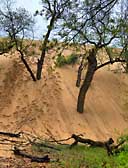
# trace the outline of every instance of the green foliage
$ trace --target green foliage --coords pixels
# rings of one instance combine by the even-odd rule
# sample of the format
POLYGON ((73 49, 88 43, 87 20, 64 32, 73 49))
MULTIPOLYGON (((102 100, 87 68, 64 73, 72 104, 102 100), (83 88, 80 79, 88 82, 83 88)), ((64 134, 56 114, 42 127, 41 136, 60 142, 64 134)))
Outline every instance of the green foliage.
POLYGON ((56 62, 55 63, 57 67, 60 67, 66 64, 66 59, 63 55, 59 54, 57 57, 56 62))
POLYGON ((126 143, 120 147, 124 149, 119 151, 121 152, 117 153, 116 153, 112 156, 108 156, 107 153, 106 149, 101 148, 97 147, 89 147, 85 145, 80 145, 80 144, 76 146, 71 149, 70 150, 69 145, 60 145, 50 144, 47 142, 44 143, 47 145, 52 146, 57 149, 60 149, 58 150, 52 149, 44 147, 43 145, 33 146, 33 150, 36 152, 42 152, 46 153, 46 152, 50 153, 55 160, 59 158, 59 162, 57 162, 51 163, 51 167, 54 168, 128 168, 128 140, 128 135, 124 135, 118 138, 118 142, 123 142, 121 141, 126 140, 126 143))
POLYGON ((127 49, 123 52, 123 56, 126 60, 128 63, 128 49, 127 49))
POLYGON ((67 65, 71 65, 75 64, 78 58, 78 56, 76 54, 72 53, 71 55, 67 56, 66 56, 59 54, 56 60, 56 63, 55 63, 57 67, 59 67, 63 66, 67 64, 67 65))
POLYGON ((117 139, 117 143, 121 143, 122 141, 126 141, 128 144, 128 134, 124 134, 122 135, 117 139))
POLYGON ((75 64, 77 60, 78 56, 76 54, 72 53, 71 55, 67 56, 66 61, 67 64, 75 64))
POLYGON ((122 135, 117 139, 117 143, 120 143, 124 141, 126 142, 120 147, 119 152, 119 154, 118 152, 116 156, 115 154, 115 159, 118 165, 118 168, 127 168, 128 166, 128 160, 127 162, 128 158, 128 134, 124 134, 122 135))
POLYGON ((118 164, 118 168, 128 168, 128 150, 124 151, 122 151, 116 158, 116 160, 118 164))
POLYGON ((107 154, 106 150, 101 148, 94 148, 83 146, 76 146, 76 147, 70 150, 71 149, 67 149, 63 151, 62 152, 61 157, 61 161, 59 166, 57 167, 61 168, 59 167, 68 168, 66 167, 75 168, 81 168, 85 167, 92 168, 128 168, 128 161, 127 163, 128 155, 128 151, 123 151, 120 153, 116 155, 109 157, 107 154))
POLYGON ((127 20, 128 20, 127 9, 127 2, 126 0, 118 2, 115 0, 111 1, 111 0, 102 1, 104 2, 93 0, 81 1, 75 0, 70 1, 72 2, 70 6, 67 6, 67 10, 63 14, 63 18, 62 16, 63 21, 61 25, 59 22, 59 26, 63 27, 62 28, 58 33, 58 35, 66 41, 70 41, 71 42, 72 40, 79 43, 93 44, 94 45, 98 48, 99 45, 100 49, 102 47, 115 44, 118 46, 119 40, 123 34, 127 40, 128 23, 127 20), (115 10, 118 9, 118 12, 115 10), (113 40, 116 39, 118 40, 113 40))

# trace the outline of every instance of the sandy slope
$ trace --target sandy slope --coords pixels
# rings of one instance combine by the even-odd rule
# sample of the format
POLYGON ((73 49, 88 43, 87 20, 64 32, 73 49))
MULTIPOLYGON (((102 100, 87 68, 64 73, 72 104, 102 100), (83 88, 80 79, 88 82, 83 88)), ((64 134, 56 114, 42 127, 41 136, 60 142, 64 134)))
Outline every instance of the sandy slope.
MULTIPOLYGON (((66 101, 65 102, 63 101, 65 105, 64 106, 67 106, 67 112, 65 113, 72 123, 72 125, 70 125, 71 131, 78 132, 82 131, 80 132, 86 133, 86 136, 96 139, 104 139, 111 136, 116 136, 114 132, 123 131, 128 126, 127 121, 127 111, 123 110, 124 104, 124 98, 126 93, 124 92, 128 91, 127 86, 124 82, 124 78, 125 78, 124 74, 114 74, 110 72, 104 70, 100 71, 97 71, 92 84, 88 93, 87 98, 86 96, 85 110, 83 114, 80 114, 76 113, 76 104, 78 92, 78 89, 74 87, 76 78, 76 72, 71 68, 65 68, 62 70, 61 68, 60 72, 63 80, 63 84, 64 92, 62 92, 63 97, 62 95, 63 100, 68 100, 67 101, 67 105, 66 105, 66 101)), ((66 123, 68 124, 69 119, 66 123)), ((126 78, 125 81, 126 82, 126 78)))
MULTIPOLYGON (((115 137, 117 134, 114 132, 121 132, 128 127, 128 113, 127 115, 128 103, 127 99, 128 93, 128 77, 124 74, 115 73, 105 70, 101 70, 97 71, 90 89, 86 98, 85 109, 84 113, 80 114, 76 112, 76 106, 79 89, 75 87, 76 75, 76 67, 64 67, 53 72, 46 66, 44 72, 42 81, 35 82, 31 81, 29 76, 24 67, 17 58, 13 59, 1 56, 0 59, 0 127, 0 131, 10 131, 14 132, 23 131, 29 131, 40 136, 48 136, 48 129, 56 138, 64 138, 69 136, 73 133, 83 133, 86 137, 96 139, 105 139, 109 137, 115 137)), ((33 63, 33 68, 35 66, 33 63)))

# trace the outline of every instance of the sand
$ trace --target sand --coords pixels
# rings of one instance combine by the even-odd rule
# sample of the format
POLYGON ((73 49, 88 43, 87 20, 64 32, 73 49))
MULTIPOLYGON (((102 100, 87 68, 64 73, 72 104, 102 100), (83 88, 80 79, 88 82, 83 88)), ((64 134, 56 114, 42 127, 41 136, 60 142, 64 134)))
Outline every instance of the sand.
MULTIPOLYGON (((32 81, 29 75, 24 66, 20 61, 18 57, 8 57, 0 56, 0 125, 0 131, 11 132, 27 131, 37 135, 43 138, 49 136, 49 130, 54 137, 58 139, 62 138, 66 138, 70 136, 74 133, 79 134, 83 134, 85 137, 94 139, 95 140, 105 140, 110 137, 116 138, 118 136, 128 128, 128 98, 128 76, 123 73, 115 73, 105 68, 98 70, 95 75, 86 98, 85 105, 85 109, 83 114, 79 114, 76 110, 77 99, 79 91, 75 86, 77 71, 76 67, 66 66, 61 68, 57 68, 55 71, 51 71, 49 59, 45 63, 45 67, 43 71, 42 80, 35 82, 32 81)), ((35 70, 37 64, 33 62, 31 66, 35 70)), ((1 155, 6 152, 0 152, 1 155)))

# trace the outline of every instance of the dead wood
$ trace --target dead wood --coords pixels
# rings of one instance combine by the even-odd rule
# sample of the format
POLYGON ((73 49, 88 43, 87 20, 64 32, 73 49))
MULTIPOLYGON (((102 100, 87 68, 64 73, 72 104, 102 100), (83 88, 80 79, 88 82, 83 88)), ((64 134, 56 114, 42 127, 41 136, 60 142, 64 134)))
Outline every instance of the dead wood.
POLYGON ((90 140, 92 139, 87 139, 81 138, 81 137, 74 134, 72 134, 72 137, 75 141, 71 144, 70 148, 71 148, 78 144, 78 142, 82 143, 87 144, 92 147, 101 147, 106 149, 108 154, 108 155, 112 155, 113 153, 111 145, 115 142, 114 141, 112 138, 110 138, 106 141, 105 142, 90 140))
POLYGON ((45 144, 46 143, 33 142, 31 142, 31 144, 39 147, 44 147, 49 148, 54 150, 61 151, 61 150, 53 146, 45 144))
POLYGON ((13 151, 15 156, 16 155, 30 159, 32 163, 33 162, 43 163, 46 162, 44 163, 50 162, 50 157, 49 159, 48 155, 42 156, 44 157, 39 157, 27 154, 28 153, 25 153, 16 147, 15 146, 13 151))
POLYGON ((5 132, 1 132, 0 130, 0 135, 2 135, 16 138, 20 138, 21 133, 19 132, 20 133, 15 133, 5 132))

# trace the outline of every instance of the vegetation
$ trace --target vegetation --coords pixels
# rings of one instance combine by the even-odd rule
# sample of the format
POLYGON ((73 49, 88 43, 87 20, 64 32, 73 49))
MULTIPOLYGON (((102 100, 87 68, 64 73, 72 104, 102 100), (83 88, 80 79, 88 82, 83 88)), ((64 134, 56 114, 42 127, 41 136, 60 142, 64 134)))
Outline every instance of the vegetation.
MULTIPOLYGON (((36 43, 26 43, 26 40, 30 37, 27 35, 33 36, 33 28, 35 23, 33 18, 28 11, 22 8, 14 9, 12 0, 4 0, 3 6, 0 10, 0 25, 1 31, 8 37, 2 39, 0 42, 0 55, 10 51, 13 48, 19 52, 21 60, 27 69, 34 82, 41 79, 42 70, 46 54, 47 51, 57 45, 57 38, 50 42, 49 41, 50 36, 54 29, 56 29, 56 33, 60 36, 63 44, 69 43, 72 45, 79 45, 79 49, 83 45, 91 45, 89 51, 86 50, 82 57, 80 71, 82 71, 85 63, 86 58, 88 62, 87 72, 83 83, 80 85, 80 79, 77 86, 81 85, 78 98, 77 107, 77 111, 81 113, 84 111, 84 101, 88 90, 93 79, 93 77, 97 70, 103 67, 103 66, 117 62, 125 63, 125 68, 128 73, 128 11, 128 6, 126 1, 110 0, 105 0, 101 1, 97 0, 84 1, 80 0, 42 0, 41 2, 43 6, 41 11, 36 10, 35 15, 45 16, 48 21, 47 31, 40 46, 41 52, 39 60, 38 58, 36 75, 35 75, 25 59, 29 47, 32 46, 33 48, 37 47, 36 43), (98 53, 101 49, 105 49, 109 60, 106 62, 102 62, 99 66, 97 63, 98 57, 98 53), (121 48, 119 53, 114 52, 109 46, 114 44, 113 43, 121 48)), ((51 149, 47 150, 41 146, 33 146, 34 152, 49 152, 56 159, 52 164, 51 162, 52 167, 73 168, 81 168, 85 167, 92 168, 127 168, 128 166, 127 160, 128 156, 128 135, 118 138, 119 142, 126 140, 126 143, 122 145, 121 149, 113 154, 110 158, 107 154, 106 150, 101 148, 94 148, 82 145, 76 146, 70 150, 69 145, 61 146, 63 145, 55 145, 53 146, 59 150, 51 149)), ((75 53, 70 54, 72 55, 66 56, 60 54, 57 56, 55 64, 59 67, 66 65, 72 65, 76 63, 78 59, 78 55, 75 53)), ((53 70, 49 66, 48 71, 49 75, 53 70)), ((35 55, 35 50, 31 50, 31 55, 35 55)), ((82 73, 79 73, 79 78, 82 73)))
POLYGON ((90 44, 92 47, 89 52, 88 55, 88 67, 86 75, 84 80, 81 86, 80 91, 78 97, 77 107, 77 111, 81 113, 84 111, 84 101, 94 75, 97 69, 98 69, 106 65, 111 63, 112 64, 115 62, 126 62, 126 59, 122 58, 122 55, 124 51, 124 48, 127 48, 128 44, 126 38, 127 40, 127 34, 126 36, 128 22, 126 21, 128 16, 126 4, 122 7, 122 4, 127 2, 126 1, 122 1, 118 2, 118 0, 105 0, 102 2, 97 0, 93 1, 94 0, 86 1, 81 1, 73 0, 73 1, 68 8, 67 12, 63 14, 63 21, 61 26, 62 28, 59 34, 65 41, 74 41, 75 43, 86 44, 90 44), (97 64, 98 51, 109 46, 113 44, 114 43, 115 45, 119 45, 123 48, 120 54, 114 60, 108 52, 108 57, 110 61, 108 61, 104 63, 99 66, 97 64), (124 35, 122 39, 122 34, 124 35), (118 9, 118 11, 115 10, 118 9), (123 43, 120 42, 123 41, 123 43))
POLYGON ((55 63, 57 67, 60 67, 66 64, 66 60, 65 56, 64 56, 60 54, 61 55, 58 55, 55 63))
MULTIPOLYGON (((24 38, 26 38, 26 34, 30 34, 30 30, 33 30, 34 21, 32 16, 24 9, 21 8, 13 10, 13 0, 4 0, 3 2, 4 4, 3 9, 0 9, 0 25, 1 29, 10 39, 10 44, 15 44, 16 50, 21 54, 21 59, 31 76, 34 81, 41 79, 42 70, 47 50, 51 48, 57 44, 56 39, 59 35, 64 44, 78 44, 79 48, 81 44, 87 45, 90 44, 91 46, 87 56, 85 59, 86 51, 83 55, 85 60, 87 58, 88 63, 86 76, 82 84, 80 85, 81 80, 76 80, 80 82, 77 86, 81 86, 78 97, 77 106, 77 111, 82 113, 84 110, 84 101, 89 88, 96 70, 103 67, 103 66, 117 62, 125 63, 124 66, 127 72, 128 66, 127 51, 128 45, 127 41, 128 35, 128 19, 127 0, 118 1, 120 0, 103 0, 103 2, 96 0, 85 1, 79 0, 62 0, 64 1, 56 0, 41 0, 42 7, 42 11, 35 11, 35 16, 38 15, 44 16, 48 20, 48 24, 46 33, 43 37, 41 48, 41 54, 37 62, 37 66, 36 77, 25 59, 25 55, 24 50, 29 47, 28 45, 24 47, 24 38), (119 46, 123 49, 119 54, 114 57, 107 51, 109 61, 97 65, 98 55, 98 51, 104 48, 107 50, 108 47, 114 44, 115 46, 119 46), (49 44, 49 39, 52 33, 55 36, 54 44, 52 43, 49 44)), ((76 59, 74 56, 69 58, 65 61, 63 57, 58 58, 58 66, 65 64, 74 64, 76 59)), ((1 53, 6 52, 14 46, 7 46, 6 50, 6 46, 1 53)), ((82 64, 86 61, 81 61, 79 70, 82 72, 84 66, 82 64)), ((81 79, 81 73, 78 72, 79 79, 81 79)))
MULTIPOLYGON (((117 145, 115 144, 111 144, 112 153, 110 156, 107 151, 107 146, 102 146, 101 143, 104 144, 108 141, 103 142, 99 141, 94 141, 90 139, 82 139, 88 141, 89 143, 85 143, 84 145, 81 145, 82 142, 74 145, 74 141, 71 145, 64 142, 68 142, 74 135, 66 139, 60 140, 55 140, 53 136, 48 140, 44 140, 27 132, 12 133, 10 132, 0 132, 1 137, 3 141, 3 143, 10 142, 10 143, 13 147, 12 152, 13 152, 15 156, 19 156, 21 157, 13 160, 15 160, 14 166, 10 166, 13 167, 19 167, 17 166, 26 167, 32 166, 37 168, 44 165, 42 164, 44 163, 49 164, 45 166, 56 168, 89 168, 127 168, 128 166, 127 157, 128 159, 128 134, 124 134, 120 136, 117 140, 117 145), (95 144, 90 143, 89 140, 92 142, 99 144, 100 147, 93 145, 95 144), (15 139, 18 138, 18 141, 13 139, 15 139), (35 163, 33 165, 31 161, 35 163), (20 163, 18 160, 20 159, 20 163), (41 163, 42 165, 38 165, 41 163), (11 136, 11 141, 10 139, 11 136)), ((80 138, 80 135, 76 136, 80 138)), ((11 162, 12 164, 12 159, 11 162)))
MULTIPOLYGON (((59 151, 52 149, 45 148, 44 146, 33 146, 33 150, 36 152, 46 152, 53 153, 52 156, 55 160, 55 162, 51 163, 51 167, 58 168, 100 168, 127 168, 128 166, 127 157, 128 159, 128 140, 121 148, 121 150, 117 153, 111 156, 108 156, 106 150, 102 148, 96 147, 91 147, 84 145, 78 145, 73 148, 71 148, 70 150, 69 145, 54 145, 55 148, 61 150, 59 151)), ((128 136, 126 135, 121 137, 118 140, 118 142, 124 140, 124 139, 126 140, 128 136)), ((46 143, 47 145, 49 144, 47 143, 46 143)))
POLYGON ((42 50, 41 54, 40 59, 38 59, 37 67, 37 71, 36 76, 37 80, 40 80, 41 78, 42 69, 44 62, 44 61, 46 54, 47 49, 50 35, 51 34, 53 29, 54 29, 55 25, 60 18, 61 18, 61 16, 66 9, 67 7, 70 3, 68 0, 58 1, 60 0, 42 0, 43 9, 40 11, 37 10, 35 14, 35 15, 39 15, 38 14, 42 16, 43 15, 45 15, 46 19, 49 21, 49 25, 47 27, 47 31, 45 35, 44 34, 44 38, 42 43, 42 47, 41 51, 42 50))
POLYGON ((72 54, 66 57, 66 63, 70 65, 71 63, 72 65, 75 64, 78 58, 78 55, 74 53, 72 53, 72 54))
POLYGON ((77 55, 73 53, 71 55, 65 56, 60 54, 58 55, 55 63, 57 67, 59 67, 63 66, 67 64, 68 65, 72 65, 76 63, 78 58, 78 55, 77 55))
MULTIPOLYGON (((32 17, 28 11, 27 11, 23 8, 14 9, 12 0, 6 0, 1 3, 2 7, 2 9, 0 9, 0 26, 2 30, 3 34, 4 32, 7 37, 8 35, 8 43, 5 43, 7 47, 6 48, 12 49, 12 47, 15 47, 15 49, 19 52, 21 60, 25 66, 27 70, 30 74, 34 82, 36 79, 30 67, 25 59, 25 55, 26 51, 30 47, 31 43, 29 43, 30 40, 26 43, 28 36, 29 35, 32 33, 33 34, 34 19, 32 17), (13 46, 12 45, 13 43, 13 46)), ((5 50, 7 50, 6 52, 9 50, 7 49, 5 50)))

